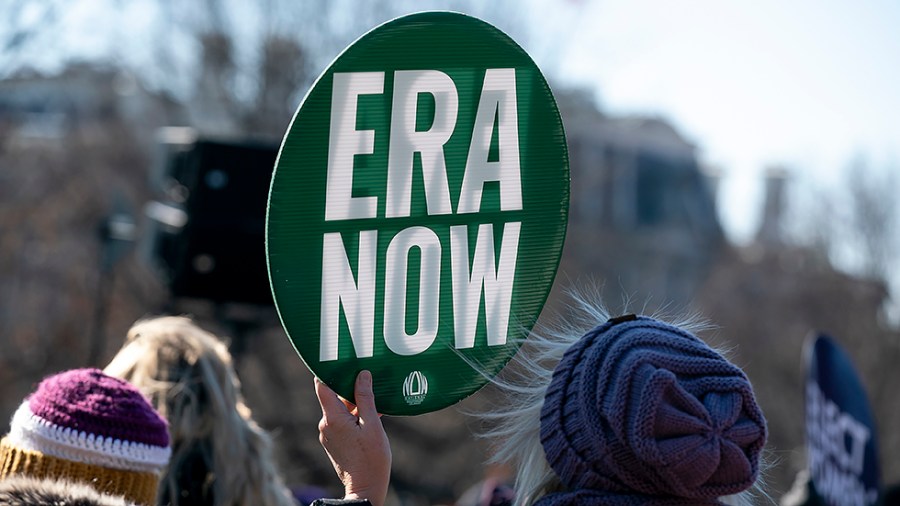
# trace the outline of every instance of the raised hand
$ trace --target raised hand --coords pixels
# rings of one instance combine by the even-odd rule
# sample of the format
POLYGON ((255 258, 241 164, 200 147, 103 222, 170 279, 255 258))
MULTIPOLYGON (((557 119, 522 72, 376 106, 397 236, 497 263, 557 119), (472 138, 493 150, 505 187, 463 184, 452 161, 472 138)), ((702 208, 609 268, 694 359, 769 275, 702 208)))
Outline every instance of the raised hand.
POLYGON ((392 457, 388 439, 376 409, 370 371, 363 371, 358 375, 355 385, 356 406, 343 399, 316 377, 315 388, 322 410, 323 415, 319 423, 320 441, 345 489, 345 499, 368 499, 373 506, 383 506, 388 490, 392 457))

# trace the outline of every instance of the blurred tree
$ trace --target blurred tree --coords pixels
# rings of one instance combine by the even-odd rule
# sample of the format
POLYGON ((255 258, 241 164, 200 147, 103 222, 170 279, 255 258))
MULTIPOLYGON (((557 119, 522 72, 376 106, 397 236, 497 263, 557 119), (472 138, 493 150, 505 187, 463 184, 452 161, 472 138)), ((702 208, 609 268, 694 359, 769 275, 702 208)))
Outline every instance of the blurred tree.
MULTIPOLYGON (((884 318, 884 309, 889 300, 887 273, 893 244, 894 202, 892 176, 878 177, 855 161, 839 191, 829 193, 808 184, 784 194, 804 197, 802 201, 782 202, 793 213, 777 213, 784 223, 763 220, 765 227, 784 227, 787 232, 779 241, 770 240, 771 234, 761 233, 757 242, 742 248, 733 248, 717 262, 696 303, 720 328, 720 338, 726 347, 734 347, 738 362, 747 369, 770 425, 771 468, 768 478, 771 494, 777 497, 786 491, 797 472, 806 466, 805 449, 802 346, 810 332, 826 332, 835 338, 848 350, 868 390, 879 430, 883 474, 886 482, 896 481, 900 467, 889 451, 900 444, 900 433, 893 428, 900 424, 900 405, 896 401, 895 386, 900 380, 900 373, 894 365, 900 358, 900 332, 884 318), (849 240, 854 264, 843 258, 849 240)), ((785 181, 796 180, 779 171, 770 190, 782 192, 785 181)))
POLYGON ((791 209, 793 218, 785 223, 794 242, 818 250, 839 267, 860 276, 893 284, 892 273, 896 270, 895 263, 899 253, 897 240, 898 206, 895 196, 900 187, 896 168, 888 166, 878 169, 872 166, 866 157, 860 154, 848 162, 843 170, 838 187, 831 190, 820 186, 814 181, 801 180, 792 193, 791 209))
MULTIPOLYGON (((374 26, 420 6, 415 1, 285 0, 206 0, 187 2, 168 0, 8 0, 0 10, 10 23, 0 23, 0 386, 0 418, 9 417, 40 376, 62 369, 101 364, 115 351, 131 322, 147 314, 168 310, 193 314, 207 326, 241 341, 236 325, 225 325, 222 310, 203 300, 171 305, 164 285, 134 253, 117 266, 108 290, 97 290, 104 277, 99 268, 103 252, 96 229, 109 214, 115 195, 122 194, 125 207, 139 211, 154 191, 147 183, 155 162, 155 131, 162 126, 193 126, 203 135, 281 138, 306 88, 345 46, 374 26), (91 315, 95 313, 98 293, 109 301, 97 334, 108 338, 94 342, 91 315), (89 356, 99 357, 98 363, 86 364, 89 356), (80 42, 96 44, 89 51, 80 42)), ((273 315, 248 340, 237 364, 248 399, 263 426, 276 429, 277 452, 291 483, 335 484, 332 467, 318 444, 315 427, 319 416, 310 378, 273 315)), ((458 411, 392 422, 397 433, 395 479, 406 505, 451 500, 481 477, 481 450, 458 411), (430 475, 420 474, 422 462, 429 462, 430 475)), ((500 20, 508 29, 518 5, 511 3, 486 4, 460 0, 451 4, 457 9, 500 20)))
MULTIPOLYGON (((197 126, 204 133, 281 137, 307 86, 347 44, 375 25, 421 6, 415 1, 291 0, 240 1, 94 0, 89 34, 72 27, 73 12, 86 9, 87 3, 69 0, 5 0, 0 28, 0 222, 0 417, 9 415, 42 373, 85 364, 100 252, 95 229, 109 211, 111 194, 122 193, 130 206, 138 210, 149 197, 147 182, 155 127, 171 124, 197 126), (87 55, 66 42, 81 37, 103 41, 102 55, 89 55, 99 66, 73 64, 87 55), (37 62, 45 76, 27 72, 37 62), (47 55, 59 55, 54 67, 47 55)), ((628 191, 592 191, 626 184, 639 170, 619 145, 632 142, 620 132, 639 130, 653 145, 669 136, 661 122, 606 117, 590 103, 576 102, 564 114, 572 148, 573 180, 572 220, 566 258, 569 278, 604 273, 613 292, 619 284, 627 294, 646 288, 664 306, 672 295, 696 294, 695 283, 705 279, 695 302, 721 329, 722 338, 737 345, 737 360, 748 369, 769 417, 777 466, 771 475, 775 497, 803 464, 801 340, 816 328, 832 332, 852 354, 871 393, 886 457, 883 467, 887 483, 900 478, 900 464, 889 459, 889 450, 900 446, 900 403, 896 403, 893 385, 900 381, 898 334, 879 317, 886 296, 884 280, 896 270, 896 170, 875 174, 864 157, 851 162, 841 194, 817 194, 805 212, 793 215, 802 236, 786 237, 776 249, 734 248, 724 245, 711 209, 700 207, 702 182, 695 170, 661 172, 670 182, 663 191, 648 177, 638 178, 628 191), (635 220, 681 220, 681 235, 656 235, 646 222, 637 236, 635 220), (636 257, 626 248, 652 243, 677 255, 670 270, 656 248, 636 257), (861 280, 832 267, 846 261, 845 244, 852 244, 861 280), (669 206, 659 209, 624 205, 647 182, 649 203, 669 206), (667 287, 689 286, 690 290, 665 291, 667 287)), ((308 378, 275 321, 257 336, 239 364, 249 397, 264 426, 282 428, 276 441, 292 482, 327 482, 333 474, 315 439, 316 410, 308 378)), ((423 461, 434 465, 419 494, 453 495, 438 488, 468 485, 478 473, 479 450, 467 439, 463 418, 451 410, 431 416, 391 421, 398 435, 397 483, 415 494, 423 461)), ((167 293, 145 266, 130 255, 113 284, 106 330, 111 336, 103 355, 108 357, 133 319, 163 307, 167 293)), ((520 3, 459 0, 440 7, 469 12, 499 26, 528 48, 530 41, 520 3)), ((202 315, 214 324, 215 311, 201 304, 180 309, 202 315)), ((653 176, 655 164, 647 162, 644 176, 653 176)), ((552 43, 547 51, 551 56, 561 50, 552 43)))
POLYGON ((896 231, 898 206, 896 196, 899 188, 896 171, 890 169, 878 171, 872 169, 864 156, 860 155, 851 161, 844 173, 845 184, 849 201, 847 223, 849 243, 856 245, 860 260, 861 273, 868 278, 886 280, 895 266, 894 262, 898 257, 896 231))
POLYGON ((259 76, 262 85, 254 107, 250 108, 245 121, 248 131, 281 132, 285 130, 293 112, 293 99, 298 90, 305 84, 306 74, 303 70, 305 58, 304 51, 297 41, 273 34, 264 41, 259 76))
MULTIPOLYGON (((0 62, 0 77, 13 75, 36 64, 59 69, 68 62, 84 59, 110 62, 135 76, 145 88, 173 97, 187 110, 186 114, 171 118, 173 122, 198 127, 201 133, 281 137, 306 88, 346 45, 373 27, 395 17, 422 8, 413 0, 374 0, 361 3, 348 0, 268 0, 250 3, 237 0, 196 0, 188 3, 169 0, 100 0, 88 6, 86 2, 49 0, 10 0, 3 6, 12 23, 0 29, 0 48, 4 48, 0 62), (97 47, 86 48, 64 41, 88 39, 97 47), (74 13, 90 8, 92 15, 90 24, 74 13)), ((498 24, 523 44, 528 38, 523 11, 511 2, 480 3, 469 0, 450 0, 439 7, 468 12, 498 24)))

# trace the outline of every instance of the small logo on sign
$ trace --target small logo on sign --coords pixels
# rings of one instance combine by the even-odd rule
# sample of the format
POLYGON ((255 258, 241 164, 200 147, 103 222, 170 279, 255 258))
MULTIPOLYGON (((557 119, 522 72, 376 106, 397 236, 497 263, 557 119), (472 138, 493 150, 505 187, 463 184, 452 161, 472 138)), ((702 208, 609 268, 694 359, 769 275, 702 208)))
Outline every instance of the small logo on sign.
POLYGON ((428 383, 424 374, 419 371, 413 371, 405 378, 403 385, 403 393, 405 401, 410 405, 417 405, 423 402, 428 390, 428 383))

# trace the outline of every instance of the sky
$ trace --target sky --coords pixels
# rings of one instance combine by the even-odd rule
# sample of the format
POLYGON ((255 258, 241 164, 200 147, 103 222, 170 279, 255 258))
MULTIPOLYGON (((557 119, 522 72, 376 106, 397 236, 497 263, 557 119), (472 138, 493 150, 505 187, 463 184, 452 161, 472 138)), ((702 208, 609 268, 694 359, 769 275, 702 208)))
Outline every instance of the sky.
MULTIPOLYGON (((752 239, 758 225, 765 168, 780 164, 793 172, 792 184, 811 188, 839 186, 842 172, 854 156, 865 156, 873 168, 900 170, 900 35, 900 2, 893 0, 838 1, 834 0, 756 0, 749 2, 710 0, 496 0, 495 5, 447 0, 403 3, 401 9, 462 9, 484 17, 519 39, 553 83, 594 89, 601 108, 609 114, 647 114, 667 118, 696 147, 703 163, 720 171, 719 210, 727 235, 739 245, 752 239)), ((152 61, 152 46, 137 34, 155 33, 163 3, 147 0, 82 0, 61 11, 63 30, 49 33, 36 52, 4 55, 46 65, 67 50, 87 57, 104 53, 113 39, 118 51, 142 61, 152 61), (124 13, 125 22, 113 25, 113 33, 95 28, 97 13, 114 7, 124 13)), ((19 25, 41 24, 44 1, 31 1, 15 17, 19 25)), ((209 18, 202 2, 188 2, 184 8, 209 18)), ((245 30, 258 22, 241 14, 238 28, 245 30)), ((240 9, 241 2, 222 0, 227 9, 240 9)), ((166 79, 177 79, 177 72, 165 71, 166 79)), ((313 4, 290 4, 301 10, 313 4)), ((178 38, 178 32, 163 32, 178 38)))
POLYGON ((900 27, 900 1, 868 0, 863 2, 755 0, 751 2, 695 0, 598 0, 575 2, 537 2, 531 24, 555 24, 556 39, 536 45, 535 58, 561 81, 595 87, 604 111, 616 114, 640 113, 664 116, 698 147, 701 161, 722 170, 718 205, 727 233, 737 243, 751 240, 758 223, 763 174, 768 166, 782 165, 795 173, 794 184, 829 187, 840 184, 842 172, 854 156, 865 156, 875 169, 900 169, 900 27))

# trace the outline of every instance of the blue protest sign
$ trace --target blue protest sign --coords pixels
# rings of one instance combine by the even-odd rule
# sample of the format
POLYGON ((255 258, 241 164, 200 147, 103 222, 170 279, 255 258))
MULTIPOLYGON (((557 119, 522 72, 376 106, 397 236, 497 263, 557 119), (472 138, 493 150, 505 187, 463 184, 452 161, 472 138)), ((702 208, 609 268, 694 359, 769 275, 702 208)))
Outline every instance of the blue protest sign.
POLYGON ((809 473, 815 490, 830 506, 869 506, 877 503, 879 491, 879 468, 874 421, 864 388, 849 358, 833 339, 825 335, 819 335, 807 342, 806 357, 808 371, 806 381, 806 425, 809 473))

